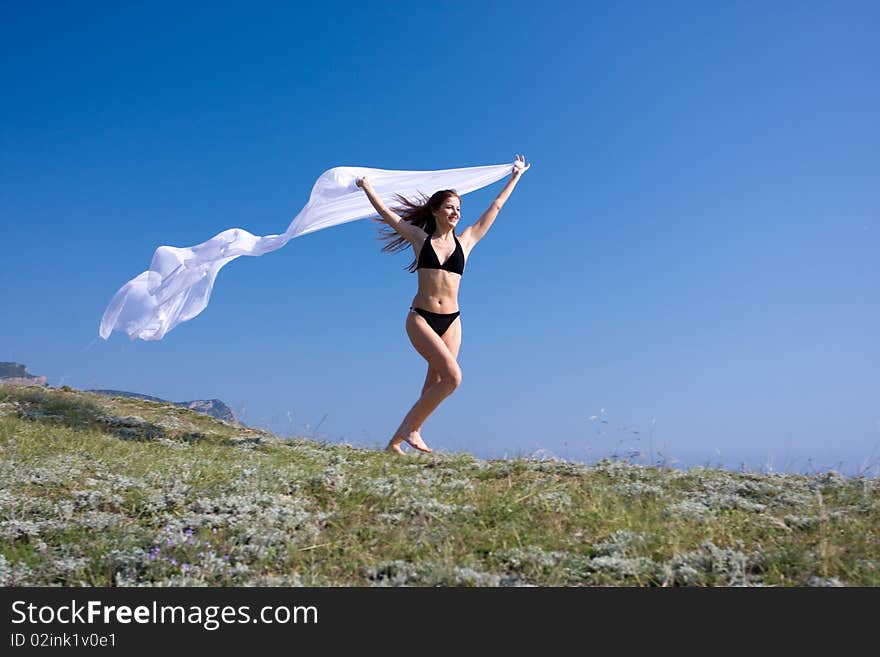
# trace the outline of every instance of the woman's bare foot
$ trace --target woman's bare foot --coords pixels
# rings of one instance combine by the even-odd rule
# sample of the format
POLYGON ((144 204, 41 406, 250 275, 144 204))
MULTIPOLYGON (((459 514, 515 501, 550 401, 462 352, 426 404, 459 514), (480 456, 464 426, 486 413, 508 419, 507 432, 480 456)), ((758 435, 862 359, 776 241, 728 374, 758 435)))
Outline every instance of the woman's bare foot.
POLYGON ((392 440, 386 448, 386 451, 394 454, 401 455, 405 455, 405 453, 400 446, 401 441, 395 442, 392 440))
POLYGON ((427 446, 421 437, 419 431, 411 431, 404 440, 416 450, 427 453, 431 453, 433 450, 427 446))
POLYGON ((386 447, 386 451, 400 455, 406 454, 400 446, 405 441, 416 450, 427 453, 432 453, 433 450, 427 446, 421 437, 419 431, 412 431, 405 437, 395 436, 386 447))

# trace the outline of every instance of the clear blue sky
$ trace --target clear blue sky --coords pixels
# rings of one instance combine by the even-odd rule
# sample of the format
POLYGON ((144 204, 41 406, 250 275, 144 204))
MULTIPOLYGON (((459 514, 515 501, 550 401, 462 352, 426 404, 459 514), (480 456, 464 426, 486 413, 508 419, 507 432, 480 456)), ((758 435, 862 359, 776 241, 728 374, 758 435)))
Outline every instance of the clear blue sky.
MULTIPOLYGON (((306 201, 316 176, 335 165, 430 169, 502 163, 523 152, 532 164, 487 237, 472 254, 461 290, 464 384, 428 422, 423 433, 432 447, 489 457, 537 453, 587 461, 635 450, 674 462, 789 471, 835 468, 851 473, 880 463, 880 129, 880 6, 875 2, 552 3, 433 2, 283 3, 1 3, 0 8, 0 216, 3 238, 0 360, 20 361, 55 385, 137 391, 173 400, 220 397, 251 425, 363 446, 382 447, 418 394, 425 371, 402 328, 416 285, 405 255, 382 255, 371 222, 360 221, 298 238, 276 253, 234 261, 220 273, 208 309, 158 342, 95 339, 104 308, 120 285, 147 268, 157 245, 190 246, 234 226, 259 234, 281 233, 306 201)), ((500 189, 501 183, 463 197, 463 226, 472 222, 500 189)))

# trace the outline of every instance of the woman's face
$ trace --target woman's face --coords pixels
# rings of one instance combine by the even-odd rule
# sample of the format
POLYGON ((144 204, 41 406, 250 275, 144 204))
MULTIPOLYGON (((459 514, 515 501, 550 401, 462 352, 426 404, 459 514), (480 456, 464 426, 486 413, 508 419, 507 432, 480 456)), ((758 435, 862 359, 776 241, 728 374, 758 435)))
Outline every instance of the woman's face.
POLYGON ((436 209, 433 212, 438 228, 442 230, 454 229, 460 219, 460 199, 455 196, 449 196, 441 202, 440 206, 436 209))

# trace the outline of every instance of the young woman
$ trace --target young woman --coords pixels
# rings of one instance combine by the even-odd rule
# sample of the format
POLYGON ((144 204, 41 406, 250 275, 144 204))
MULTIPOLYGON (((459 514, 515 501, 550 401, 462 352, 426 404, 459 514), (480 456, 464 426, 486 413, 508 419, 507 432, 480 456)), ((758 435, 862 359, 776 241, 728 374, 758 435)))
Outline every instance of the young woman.
POLYGON ((429 416, 461 383, 462 373, 457 361, 462 335, 458 299, 458 292, 465 264, 473 248, 486 234, 523 174, 531 165, 526 165, 524 156, 516 155, 510 178, 494 201, 475 223, 456 236, 455 229, 459 222, 461 199, 454 190, 440 190, 420 204, 398 196, 401 206, 391 211, 376 194, 367 178, 358 178, 357 185, 363 189, 381 218, 393 231, 382 236, 388 242, 382 251, 395 252, 412 245, 415 258, 409 269, 418 273, 418 290, 406 319, 406 331, 413 346, 428 363, 426 379, 419 398, 406 415, 387 446, 388 451, 403 455, 401 444, 405 442, 421 452, 432 452, 420 435, 420 429, 429 416))

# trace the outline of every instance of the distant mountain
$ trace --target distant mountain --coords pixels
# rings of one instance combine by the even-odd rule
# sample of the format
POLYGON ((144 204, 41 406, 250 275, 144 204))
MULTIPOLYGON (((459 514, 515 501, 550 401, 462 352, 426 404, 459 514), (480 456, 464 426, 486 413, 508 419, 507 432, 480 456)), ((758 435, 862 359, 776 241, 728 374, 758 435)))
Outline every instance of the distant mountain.
POLYGON ((11 362, 0 362, 0 378, 26 378, 32 376, 27 373, 26 367, 22 364, 11 362))
MULTIPOLYGON (((173 402, 152 396, 124 391, 100 389, 85 391, 102 395, 128 397, 163 403, 169 403, 194 410, 231 423, 239 423, 232 410, 222 401, 218 399, 173 402)), ((0 362, 0 384, 17 385, 46 386, 47 380, 46 376, 36 376, 28 373, 25 365, 13 362, 0 362)))
POLYGON ((175 402, 175 404, 181 406, 189 408, 198 412, 204 413, 216 418, 234 423, 239 423, 233 412, 224 402, 218 399, 212 399, 210 400, 198 400, 183 402, 175 402))
POLYGON ((163 403, 171 403, 175 405, 188 408, 228 422, 239 423, 233 412, 224 402, 218 399, 185 401, 179 402, 173 402, 160 398, 143 394, 124 391, 101 389, 94 389, 85 391, 108 396, 117 396, 134 398, 163 403))
POLYGON ((87 392, 109 396, 114 396, 134 398, 163 403, 173 403, 160 398, 143 394, 124 391, 105 389, 91 389, 84 392, 87 392))
POLYGON ((0 384, 6 383, 12 385, 30 385, 45 386, 47 380, 45 376, 36 376, 28 373, 25 365, 13 362, 0 362, 0 384))

